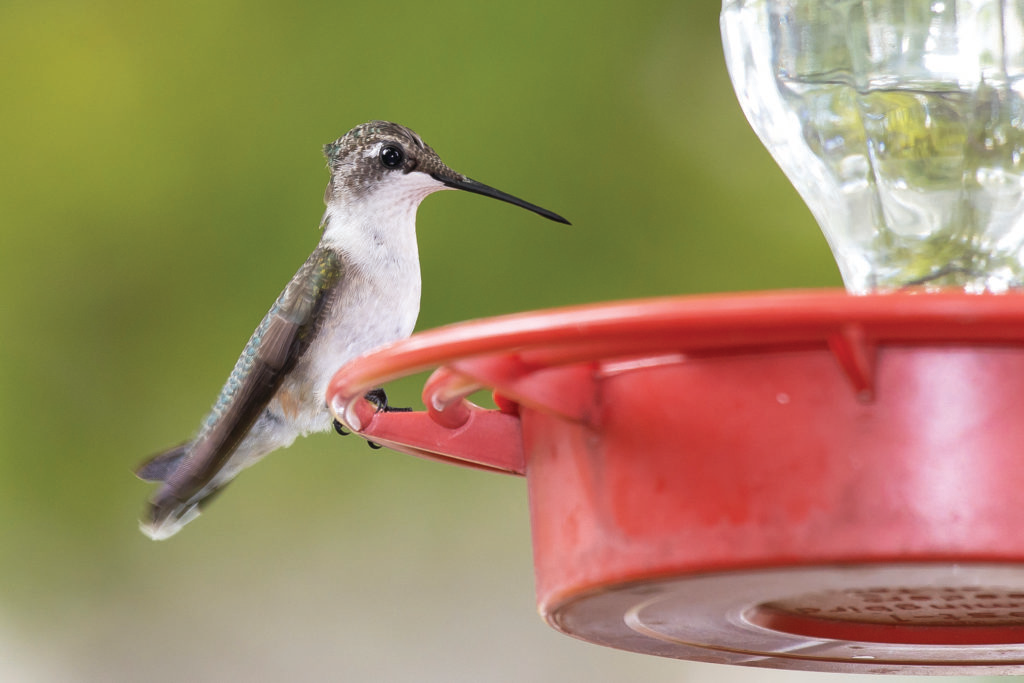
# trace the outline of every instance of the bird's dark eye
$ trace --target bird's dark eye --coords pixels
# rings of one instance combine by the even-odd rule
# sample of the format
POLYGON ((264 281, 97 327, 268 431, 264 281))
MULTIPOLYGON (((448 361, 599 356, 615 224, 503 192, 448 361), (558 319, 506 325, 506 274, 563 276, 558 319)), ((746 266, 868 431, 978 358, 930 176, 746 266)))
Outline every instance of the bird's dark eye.
POLYGON ((396 168, 400 166, 405 159, 405 155, 401 148, 393 145, 387 145, 381 148, 379 158, 384 166, 390 168, 396 168))

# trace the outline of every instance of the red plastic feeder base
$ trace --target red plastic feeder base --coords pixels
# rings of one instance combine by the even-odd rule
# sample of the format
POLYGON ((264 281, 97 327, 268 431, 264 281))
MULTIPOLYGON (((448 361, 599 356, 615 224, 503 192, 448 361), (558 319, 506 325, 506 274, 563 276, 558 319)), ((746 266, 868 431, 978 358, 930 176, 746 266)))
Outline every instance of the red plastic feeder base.
POLYGON ((354 361, 336 374, 327 397, 337 416, 368 438, 404 452, 528 477, 539 609, 553 627, 598 644, 676 658, 777 668, 861 673, 1024 674, 1024 413, 1024 295, 900 294, 854 297, 834 291, 775 294, 673 298, 570 308, 481 320, 429 331, 354 361), (374 414, 362 394, 395 378, 439 366, 424 389, 425 412, 374 414), (481 387, 493 388, 499 410, 485 410, 463 400, 481 387))

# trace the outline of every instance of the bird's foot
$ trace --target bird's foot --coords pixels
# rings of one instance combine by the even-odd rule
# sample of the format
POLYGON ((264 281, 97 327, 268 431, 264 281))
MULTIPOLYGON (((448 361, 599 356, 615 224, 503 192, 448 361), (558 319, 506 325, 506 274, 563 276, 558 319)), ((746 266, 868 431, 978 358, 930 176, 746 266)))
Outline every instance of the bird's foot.
POLYGON ((386 393, 384 389, 379 388, 367 392, 364 397, 368 401, 373 403, 376 408, 377 412, 411 412, 412 408, 406 407, 401 408, 390 406, 386 393))
MULTIPOLYGON (((375 405, 377 412, 410 412, 413 410, 408 407, 394 407, 389 404, 385 390, 380 388, 369 391, 365 394, 364 398, 375 405)), ((381 445, 369 440, 367 442, 370 448, 375 449, 380 449, 381 445)))
POLYGON ((351 434, 351 433, 341 422, 334 418, 333 423, 333 427, 338 434, 344 436, 351 434))
MULTIPOLYGON (((407 407, 399 408, 390 406, 384 389, 379 388, 370 391, 365 394, 364 398, 375 406, 377 412, 411 412, 412 409, 407 407)), ((335 430, 339 435, 346 436, 352 433, 341 423, 336 419, 332 422, 335 430)), ((380 449, 382 446, 372 441, 367 440, 368 446, 373 449, 380 449)))

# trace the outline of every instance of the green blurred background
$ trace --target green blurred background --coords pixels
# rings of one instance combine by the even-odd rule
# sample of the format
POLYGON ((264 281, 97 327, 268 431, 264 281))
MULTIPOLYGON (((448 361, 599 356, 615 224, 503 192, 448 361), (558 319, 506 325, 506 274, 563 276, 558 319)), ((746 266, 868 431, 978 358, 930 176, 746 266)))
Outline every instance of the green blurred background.
MULTIPOLYGON (((560 227, 522 210, 460 192, 428 198, 418 215, 424 290, 419 330, 475 317, 575 303, 682 293, 840 285, 832 259, 812 219, 743 120, 723 66, 715 2, 580 3, 574 6, 545 2, 76 3, 7 1, 0 5, 0 276, 4 294, 0 376, 0 681, 409 680, 430 681, 805 680, 830 677, 684 663, 603 649, 555 633, 536 616, 524 481, 369 450, 357 437, 313 436, 251 468, 202 518, 169 542, 153 543, 137 532, 136 519, 150 490, 130 473, 139 460, 192 434, 255 324, 317 240, 326 173, 320 147, 362 121, 382 117, 414 127, 455 169, 568 216, 574 227, 560 227)), ((417 404, 419 386, 408 382, 393 388, 396 403, 417 404)))

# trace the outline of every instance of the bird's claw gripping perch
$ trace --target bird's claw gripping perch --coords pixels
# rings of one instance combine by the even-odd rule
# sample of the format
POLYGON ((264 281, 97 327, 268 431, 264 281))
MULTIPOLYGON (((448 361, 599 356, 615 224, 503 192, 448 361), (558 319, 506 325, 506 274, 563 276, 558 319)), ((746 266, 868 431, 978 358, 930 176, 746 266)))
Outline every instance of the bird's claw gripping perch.
POLYGON ((394 407, 389 404, 385 390, 380 388, 369 391, 365 394, 364 398, 375 405, 377 412, 411 412, 413 408, 405 407, 394 407))
MULTIPOLYGON (((377 412, 411 412, 413 408, 405 407, 398 408, 390 406, 384 389, 379 388, 370 391, 365 394, 364 398, 375 406, 377 412)), ((336 432, 344 437, 352 433, 341 423, 336 418, 333 422, 333 426, 336 432)), ((368 446, 373 449, 380 449, 381 445, 367 439, 368 446)))

